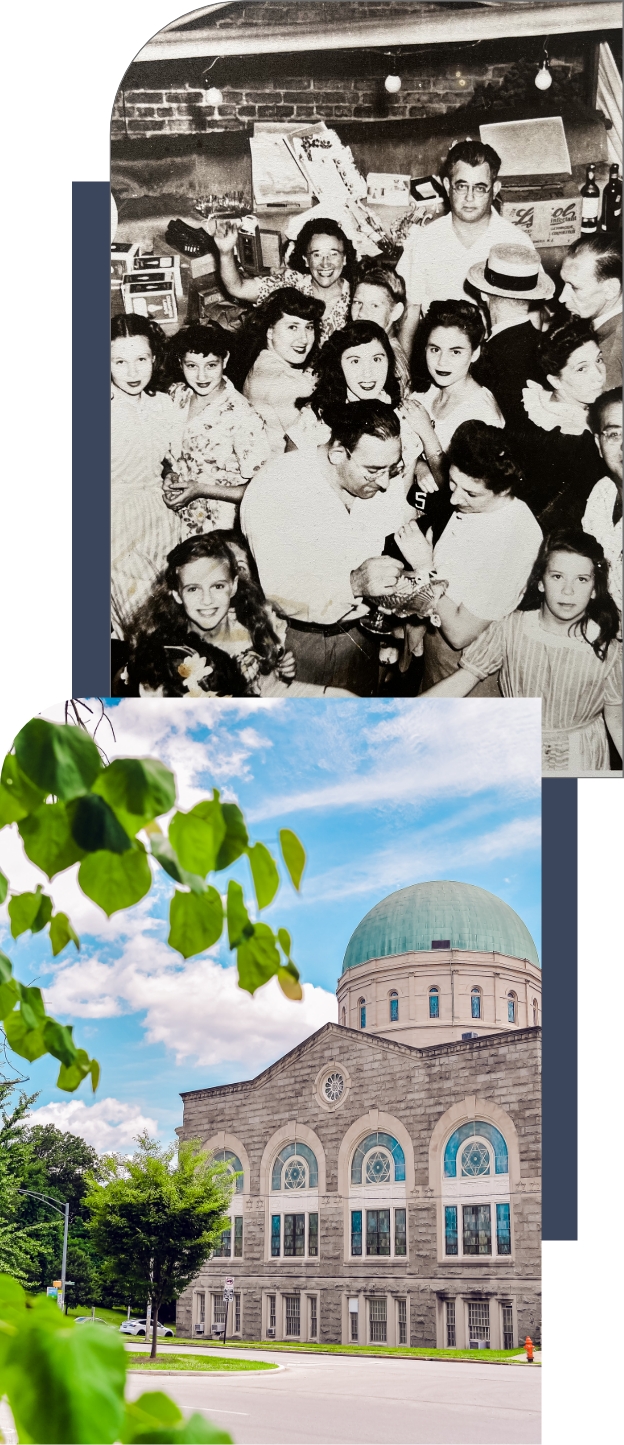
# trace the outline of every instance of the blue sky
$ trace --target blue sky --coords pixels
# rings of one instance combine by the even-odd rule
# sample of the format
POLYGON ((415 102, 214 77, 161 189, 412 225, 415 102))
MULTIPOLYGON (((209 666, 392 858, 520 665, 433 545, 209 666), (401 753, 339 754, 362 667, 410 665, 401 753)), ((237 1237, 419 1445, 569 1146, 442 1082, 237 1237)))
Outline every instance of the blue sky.
MULTIPOLYGON (((72 1097, 54 1088, 55 1066, 47 1059, 30 1066, 28 1090, 39 1088, 38 1117, 87 1136, 98 1148, 129 1148, 140 1127, 168 1139, 181 1119, 180 1091, 252 1076, 336 1014, 334 992, 348 938, 367 910, 393 890, 426 879, 453 878, 474 883, 501 896, 522 916, 540 949, 540 706, 532 700, 320 701, 139 700, 109 704, 115 739, 105 723, 97 735, 109 755, 158 756, 175 770, 180 806, 188 809, 214 786, 243 807, 252 837, 276 851, 278 829, 284 824, 299 833, 309 857, 299 897, 286 880, 264 918, 288 927, 305 989, 304 1003, 289 1003, 272 981, 252 999, 238 988, 226 945, 185 963, 166 946, 168 901, 172 887, 160 869, 150 899, 109 920, 79 892, 73 870, 54 880, 50 890, 57 907, 66 909, 81 937, 81 953, 69 948, 53 963, 46 938, 10 940, 4 908, 0 917, 0 944, 14 960, 19 978, 43 986, 51 1010, 75 1026, 75 1036, 102 1064, 102 1080, 95 1099, 84 1086, 72 1097)), ((0 864, 16 889, 33 886, 33 872, 12 829, 0 833, 0 864)), ((251 902, 245 860, 229 871, 241 881, 251 902)))

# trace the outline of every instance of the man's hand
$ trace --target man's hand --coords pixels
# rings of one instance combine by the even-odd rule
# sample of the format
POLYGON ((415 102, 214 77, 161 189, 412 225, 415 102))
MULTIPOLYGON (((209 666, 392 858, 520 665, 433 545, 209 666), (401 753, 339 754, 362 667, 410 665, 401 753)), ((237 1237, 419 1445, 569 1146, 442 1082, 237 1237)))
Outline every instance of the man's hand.
POLYGON ((395 533, 395 540, 401 551, 413 569, 428 568, 432 567, 432 553, 431 530, 425 538, 416 521, 410 521, 395 533))
POLYGON ((214 240, 218 250, 223 256, 232 252, 236 245, 238 234, 238 226, 230 219, 221 219, 213 216, 207 218, 202 227, 214 240))
POLYGON ((399 561, 390 557, 369 558, 350 574, 352 591, 355 597, 368 596, 376 597, 386 592, 392 592, 404 569, 399 561))
POLYGON ((296 662, 294 654, 290 651, 286 651, 277 666, 277 672, 279 677, 283 680, 294 680, 296 673, 296 662))

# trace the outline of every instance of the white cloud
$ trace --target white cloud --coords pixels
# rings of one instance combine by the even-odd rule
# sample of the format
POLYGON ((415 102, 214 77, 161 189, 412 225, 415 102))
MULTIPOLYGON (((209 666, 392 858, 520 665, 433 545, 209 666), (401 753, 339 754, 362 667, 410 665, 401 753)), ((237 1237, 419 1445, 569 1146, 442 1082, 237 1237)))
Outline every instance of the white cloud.
POLYGON ((133 1144, 138 1134, 147 1131, 152 1137, 157 1134, 158 1127, 156 1119, 143 1115, 138 1106, 109 1097, 91 1105, 77 1099, 66 1102, 54 1102, 31 1111, 27 1117, 30 1124, 51 1124, 60 1130, 78 1135, 100 1152, 122 1150, 133 1144))

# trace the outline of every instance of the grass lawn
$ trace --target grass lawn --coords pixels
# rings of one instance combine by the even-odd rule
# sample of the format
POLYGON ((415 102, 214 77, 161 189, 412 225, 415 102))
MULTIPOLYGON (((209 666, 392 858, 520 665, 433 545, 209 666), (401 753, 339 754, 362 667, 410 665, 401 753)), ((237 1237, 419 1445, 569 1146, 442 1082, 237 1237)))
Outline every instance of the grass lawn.
MULTIPOLYGON (((497 1363, 509 1361, 524 1352, 519 1348, 508 1350, 473 1350, 397 1347, 388 1347, 309 1343, 236 1340, 227 1342, 225 1348, 243 1349, 261 1349, 265 1352, 299 1352, 330 1353, 341 1355, 358 1355, 362 1356, 452 1360, 458 1359, 479 1363, 497 1363)), ((224 1348, 218 1341, 209 1341, 189 1338, 184 1340, 185 1344, 204 1349, 224 1348)), ((159 1344, 159 1349, 172 1350, 172 1344, 166 1340, 159 1344)), ((177 1349, 182 1342, 182 1337, 178 1337, 177 1349)))
POLYGON ((270 1370, 276 1369, 277 1365, 269 1362, 220 1358, 203 1358, 191 1355, 169 1354, 152 1359, 132 1353, 128 1368, 132 1370, 150 1371, 165 1370, 198 1371, 202 1372, 223 1370, 228 1371, 270 1370))

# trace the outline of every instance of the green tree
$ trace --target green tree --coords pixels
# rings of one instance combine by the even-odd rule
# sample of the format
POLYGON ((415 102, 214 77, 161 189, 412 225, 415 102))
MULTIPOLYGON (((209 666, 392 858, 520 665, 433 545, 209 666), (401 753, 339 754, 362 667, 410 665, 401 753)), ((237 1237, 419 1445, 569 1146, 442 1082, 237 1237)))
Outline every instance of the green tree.
POLYGON ((91 1213, 91 1228, 105 1276, 143 1298, 150 1297, 152 1306, 152 1357, 156 1356, 158 1315, 162 1303, 176 1300, 208 1258, 227 1223, 227 1212, 232 1190, 232 1178, 225 1165, 206 1156, 198 1140, 164 1148, 145 1134, 138 1137, 139 1148, 131 1157, 110 1156, 103 1161, 104 1184, 94 1181, 86 1201, 91 1213))

